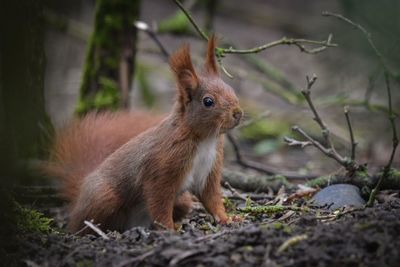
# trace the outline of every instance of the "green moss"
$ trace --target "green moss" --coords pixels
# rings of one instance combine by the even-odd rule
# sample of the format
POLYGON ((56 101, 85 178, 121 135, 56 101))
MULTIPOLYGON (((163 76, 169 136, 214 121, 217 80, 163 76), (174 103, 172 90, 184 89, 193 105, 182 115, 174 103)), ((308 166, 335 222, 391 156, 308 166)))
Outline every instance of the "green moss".
POLYGON ((190 33, 191 26, 186 16, 183 12, 179 10, 172 16, 160 22, 158 26, 158 31, 161 33, 185 34, 190 33))
POLYGON ((399 179, 400 181, 400 171, 396 169, 392 168, 389 173, 389 177, 390 176, 394 179, 399 179))
MULTIPOLYGON (((391 168, 388 175, 386 179, 383 180, 382 184, 381 189, 400 189, 400 171, 396 169, 392 168, 391 168)), ((383 175, 383 172, 379 172, 376 176, 376 180, 381 176, 383 175)))
POLYGON ((326 186, 326 184, 328 184, 330 179, 333 177, 329 176, 320 176, 305 183, 306 186, 311 187, 321 187, 321 188, 326 186))
POLYGON ((223 203, 227 212, 229 213, 237 211, 236 210, 236 206, 228 197, 224 197, 223 199, 223 203))
POLYGON ((283 223, 279 222, 274 222, 276 223, 272 223, 271 225, 274 229, 279 230, 283 229, 284 226, 283 223))
POLYGON ((248 196, 247 195, 245 206, 247 207, 245 208, 250 208, 252 203, 252 201, 250 197, 248 196))
POLYGON ((16 203, 15 205, 15 209, 17 225, 18 230, 23 233, 30 233, 34 232, 43 233, 49 233, 52 231, 52 227, 53 219, 47 218, 41 213, 33 209, 25 208, 16 203))
POLYGON ((111 79, 108 78, 103 76, 104 77, 100 77, 100 81, 101 89, 95 94, 94 101, 94 109, 99 110, 108 108, 112 109, 116 109, 119 105, 120 99, 118 87, 116 82, 111 79))
POLYGON ((370 177, 369 172, 368 174, 368 169, 366 167, 360 166, 358 170, 355 172, 354 176, 362 178, 366 178, 369 179, 370 177))
MULTIPOLYGON (((91 110, 111 109, 115 109, 120 105, 119 70, 121 60, 125 60, 133 66, 134 62, 136 33, 133 29, 132 23, 138 18, 140 1, 133 1, 117 0, 113 1, 97 0, 96 5, 94 29, 87 46, 86 56, 80 92, 80 97, 76 112, 80 115, 84 114, 91 110), (131 44, 129 55, 121 56, 126 54, 127 43, 131 44)), ((131 77, 128 77, 130 83, 131 77)))
POLYGON ((283 212, 287 210, 302 211, 308 211, 308 208, 304 208, 292 206, 272 205, 262 205, 258 206, 247 206, 244 208, 237 209, 240 211, 245 213, 249 213, 253 215, 265 214, 270 215, 283 212))

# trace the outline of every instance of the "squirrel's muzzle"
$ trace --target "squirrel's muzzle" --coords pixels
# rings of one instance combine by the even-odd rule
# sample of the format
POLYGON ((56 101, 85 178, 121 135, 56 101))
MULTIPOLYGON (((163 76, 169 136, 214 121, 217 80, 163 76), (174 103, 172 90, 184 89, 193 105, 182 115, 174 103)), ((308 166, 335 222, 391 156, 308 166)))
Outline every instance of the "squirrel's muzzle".
POLYGON ((239 108, 236 108, 233 112, 233 114, 232 115, 235 121, 235 126, 238 125, 243 115, 243 111, 239 108))

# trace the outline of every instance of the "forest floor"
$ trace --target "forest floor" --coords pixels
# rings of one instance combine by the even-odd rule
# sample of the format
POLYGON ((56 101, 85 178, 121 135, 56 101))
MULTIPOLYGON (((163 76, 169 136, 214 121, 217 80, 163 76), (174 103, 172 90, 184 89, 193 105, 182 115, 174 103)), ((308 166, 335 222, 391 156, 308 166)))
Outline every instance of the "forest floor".
MULTIPOLYGON (((266 194, 252 194, 252 205, 281 202, 283 208, 273 211, 241 213, 244 218, 243 222, 224 226, 216 225, 213 220, 200 206, 196 206, 190 215, 181 222, 181 229, 177 232, 151 230, 143 228, 134 228, 123 233, 107 232, 108 240, 98 235, 88 235, 81 237, 59 232, 47 234, 31 234, 25 236, 21 249, 24 253, 21 258, 28 266, 399 266, 400 258, 400 200, 397 193, 383 194, 380 203, 371 208, 355 210, 349 208, 330 212, 320 207, 313 207, 301 198, 289 204, 283 202, 279 195, 271 197, 266 194)), ((249 201, 232 196, 229 199, 227 207, 238 211, 250 206, 249 201)))

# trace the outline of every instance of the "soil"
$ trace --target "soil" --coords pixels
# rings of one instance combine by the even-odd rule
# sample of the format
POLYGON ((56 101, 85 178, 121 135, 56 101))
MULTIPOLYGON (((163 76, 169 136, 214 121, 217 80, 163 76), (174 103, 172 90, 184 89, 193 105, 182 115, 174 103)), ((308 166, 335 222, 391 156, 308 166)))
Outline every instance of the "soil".
MULTIPOLYGON (((29 266, 400 266, 400 199, 394 196, 386 198, 385 202, 363 210, 345 209, 332 213, 316 207, 309 207, 299 211, 287 210, 272 214, 247 215, 242 222, 224 226, 216 225, 201 207, 197 207, 181 224, 181 230, 175 232, 134 228, 123 233, 111 232, 107 233, 109 241, 98 235, 88 235, 81 237, 63 233, 25 235, 21 250, 24 254, 21 258, 29 266)), ((271 198, 266 195, 253 195, 251 197, 259 203, 271 203, 271 198)), ((243 207, 245 203, 232 197, 231 199, 237 207, 243 207)), ((301 198, 289 207, 298 206, 305 203, 301 198)))

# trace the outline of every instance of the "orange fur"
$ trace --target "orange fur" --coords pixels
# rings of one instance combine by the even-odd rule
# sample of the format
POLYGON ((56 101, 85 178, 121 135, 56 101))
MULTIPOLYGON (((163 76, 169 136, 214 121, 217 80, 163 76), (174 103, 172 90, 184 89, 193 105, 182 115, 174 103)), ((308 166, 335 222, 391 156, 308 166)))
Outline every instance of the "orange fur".
POLYGON ((104 229, 124 230, 134 225, 144 225, 156 221, 170 229, 174 229, 174 222, 184 216, 191 208, 190 192, 196 195, 208 211, 221 223, 226 223, 228 219, 222 201, 220 187, 221 173, 223 161, 223 134, 238 124, 242 115, 238 100, 232 89, 219 78, 215 60, 215 37, 209 40, 206 62, 206 71, 204 75, 197 74, 191 62, 188 46, 184 46, 173 55, 170 60, 171 68, 177 77, 178 97, 172 112, 166 117, 137 113, 131 114, 122 112, 116 113, 91 114, 80 120, 75 120, 56 135, 51 159, 45 168, 48 174, 60 177, 63 184, 63 194, 70 202, 70 218, 68 227, 71 232, 78 231, 83 225, 83 221, 92 219, 104 229), (207 106, 204 102, 206 98, 212 99, 213 105, 207 106))
POLYGON ((87 115, 82 119, 75 119, 62 129, 58 131, 51 150, 50 161, 44 167, 46 173, 50 176, 61 178, 62 184, 62 196, 67 200, 73 202, 77 197, 82 179, 91 172, 108 156, 128 141, 150 127, 154 126, 162 120, 163 116, 147 113, 111 112, 105 112, 101 113, 92 113, 87 115))

